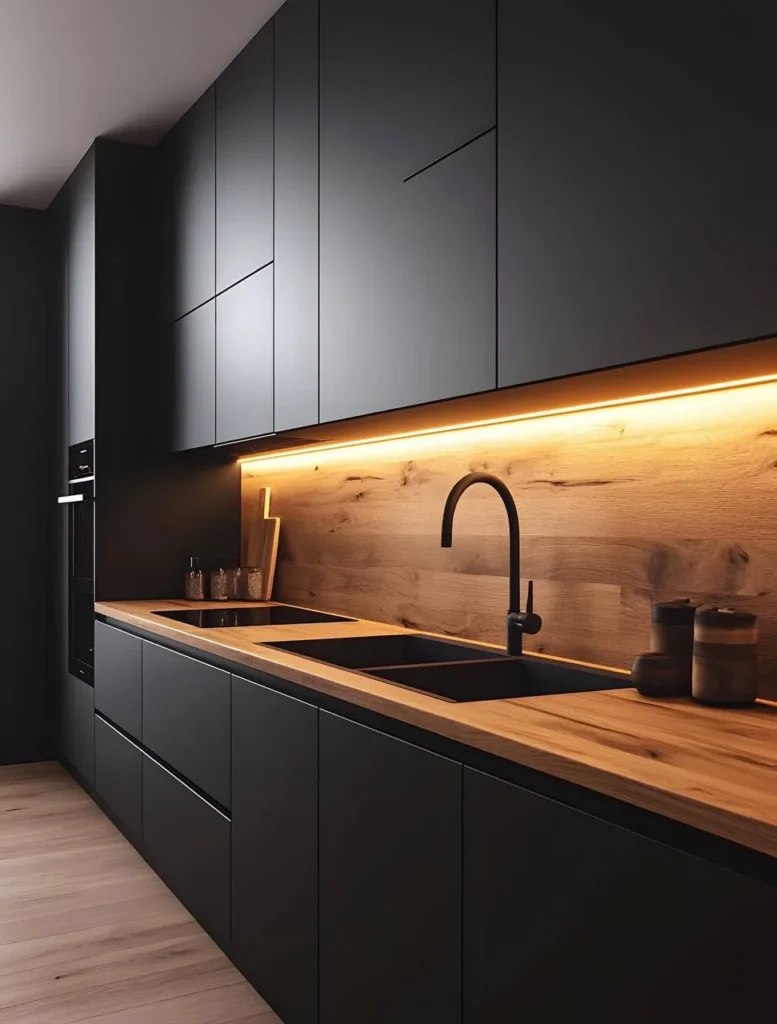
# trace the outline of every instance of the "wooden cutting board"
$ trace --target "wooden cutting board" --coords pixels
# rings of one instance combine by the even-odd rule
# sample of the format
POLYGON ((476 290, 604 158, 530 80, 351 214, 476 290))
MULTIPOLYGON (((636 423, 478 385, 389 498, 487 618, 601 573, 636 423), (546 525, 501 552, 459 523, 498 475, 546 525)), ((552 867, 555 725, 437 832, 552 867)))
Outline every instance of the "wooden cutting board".
POLYGON ((271 493, 271 487, 261 489, 253 495, 249 501, 243 503, 241 529, 242 542, 241 563, 243 567, 260 567, 263 572, 263 581, 262 600, 271 600, 277 558, 280 529, 280 518, 269 516, 271 493))

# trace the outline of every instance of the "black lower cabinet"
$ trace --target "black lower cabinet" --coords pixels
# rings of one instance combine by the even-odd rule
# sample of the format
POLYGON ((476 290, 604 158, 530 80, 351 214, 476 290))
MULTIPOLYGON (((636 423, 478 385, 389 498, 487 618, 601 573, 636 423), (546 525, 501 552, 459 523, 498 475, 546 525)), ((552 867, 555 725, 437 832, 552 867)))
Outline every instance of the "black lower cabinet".
POLYGON ((91 685, 68 673, 64 677, 60 686, 59 699, 60 750, 63 757, 89 787, 94 785, 94 690, 91 685))
POLYGON ((143 756, 143 834, 145 855, 151 865, 203 927, 222 946, 228 945, 230 934, 230 823, 228 818, 151 758, 143 756))
POLYGON ((464 1024, 513 1024, 519 1019, 538 1024, 578 1021, 600 1024, 680 1024, 760 1019, 759 1007, 769 1004, 773 966, 777 952, 777 891, 766 886, 513 785, 464 768, 464 1024))
POLYGON ((142 733, 142 653, 143 643, 140 638, 98 621, 94 625, 94 685, 95 709, 135 738, 140 740, 142 733))
POLYGON ((152 643, 143 642, 143 745, 227 810, 230 805, 230 674, 225 671, 152 643))
POLYGON ((142 835, 142 790, 143 756, 142 750, 100 717, 96 715, 94 728, 95 762, 95 792, 114 818, 120 823, 135 843, 140 842, 142 835))
POLYGON ((233 749, 232 762, 232 955, 238 966, 286 1024, 309 1024, 317 1019, 318 927, 318 708, 239 677, 232 676, 233 749))
POLYGON ((332 714, 321 712, 319 738, 320 847, 319 852, 320 1024, 455 1024, 461 1017, 461 765, 332 714))

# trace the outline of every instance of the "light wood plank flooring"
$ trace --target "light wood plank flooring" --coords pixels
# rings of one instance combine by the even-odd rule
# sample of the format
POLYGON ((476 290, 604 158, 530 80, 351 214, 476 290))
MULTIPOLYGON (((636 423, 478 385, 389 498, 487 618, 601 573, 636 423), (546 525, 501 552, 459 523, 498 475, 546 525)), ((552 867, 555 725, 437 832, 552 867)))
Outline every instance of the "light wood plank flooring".
POLYGON ((279 1024, 278 1018, 111 823, 59 764, 46 763, 0 768, 0 1024, 69 1024, 88 1020, 95 1024, 279 1024))

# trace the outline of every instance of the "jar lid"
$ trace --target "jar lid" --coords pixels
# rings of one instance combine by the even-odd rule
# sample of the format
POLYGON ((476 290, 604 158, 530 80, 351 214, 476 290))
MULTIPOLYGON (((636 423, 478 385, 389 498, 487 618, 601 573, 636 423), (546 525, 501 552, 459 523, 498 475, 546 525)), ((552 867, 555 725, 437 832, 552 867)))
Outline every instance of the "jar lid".
POLYGON ((735 610, 731 608, 706 605, 697 609, 694 620, 697 625, 722 629, 738 629, 756 626, 757 616, 753 613, 735 610))
POLYGON ((651 622, 659 625, 693 625, 694 617, 698 605, 687 598, 678 599, 653 603, 651 613, 651 622))

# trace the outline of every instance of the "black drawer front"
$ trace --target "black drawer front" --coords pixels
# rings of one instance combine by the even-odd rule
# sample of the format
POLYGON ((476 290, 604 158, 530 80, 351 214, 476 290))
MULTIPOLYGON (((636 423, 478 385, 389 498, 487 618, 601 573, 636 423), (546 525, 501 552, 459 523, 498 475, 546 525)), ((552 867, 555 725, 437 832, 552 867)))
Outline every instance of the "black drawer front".
POLYGON ((145 853, 149 862, 180 900, 213 938, 223 946, 228 944, 230 936, 230 822, 226 817, 145 754, 143 760, 143 832, 145 853))
POLYGON ((98 621, 95 625, 95 668, 94 673, 95 707, 100 713, 138 740, 142 739, 142 642, 139 638, 98 621))
POLYGON ((143 755, 141 750, 109 724, 95 716, 95 790, 109 810, 127 831, 136 843, 140 842, 142 835, 142 775, 143 755))
POLYGON ((143 742, 146 747, 223 807, 230 808, 230 674, 224 671, 151 643, 143 642, 143 742))

